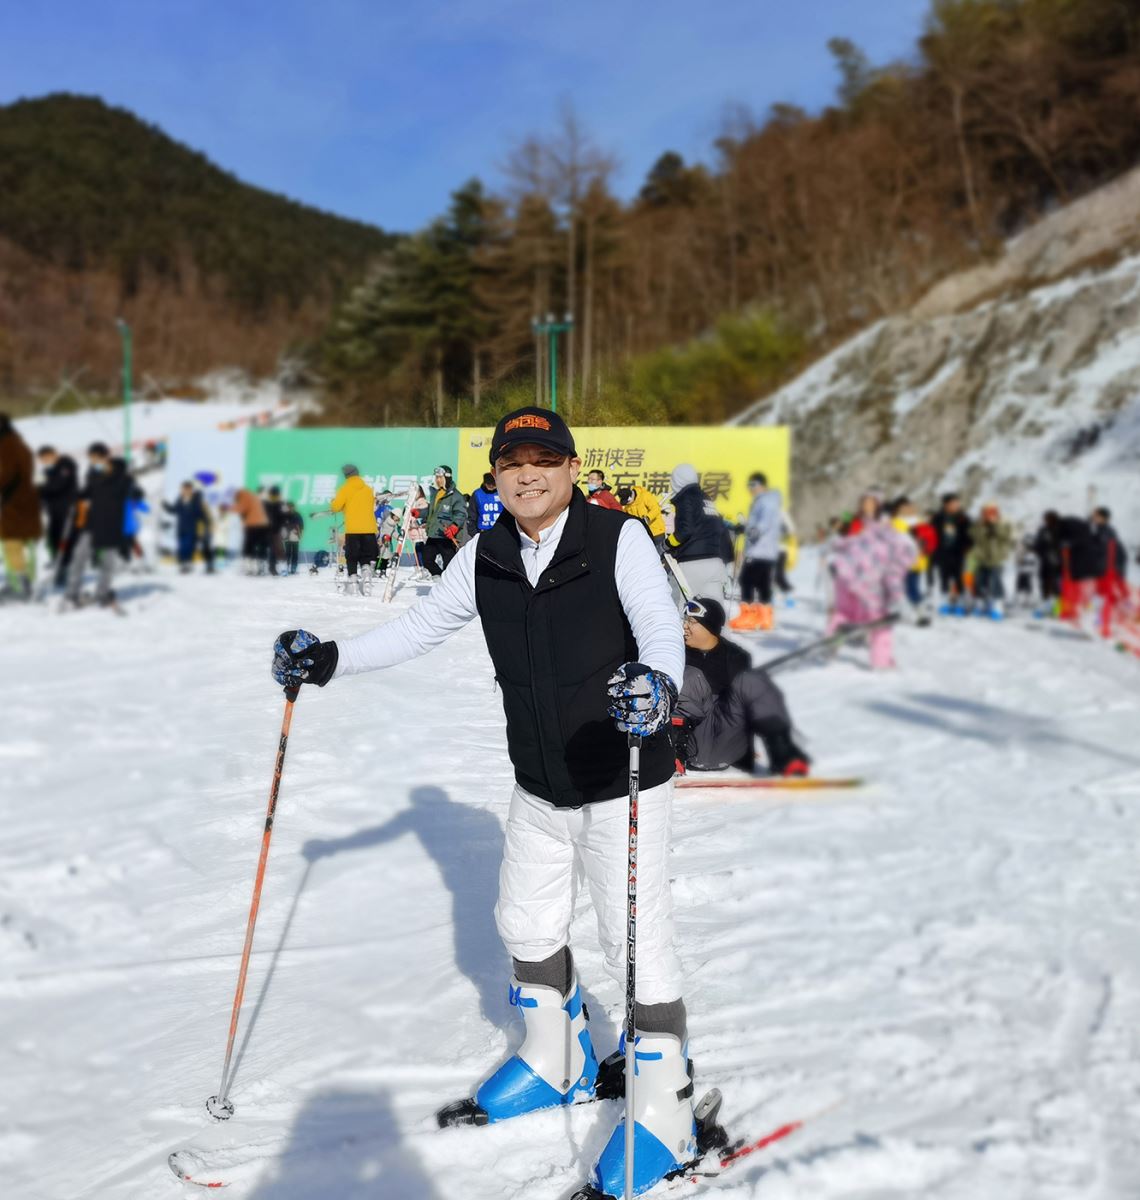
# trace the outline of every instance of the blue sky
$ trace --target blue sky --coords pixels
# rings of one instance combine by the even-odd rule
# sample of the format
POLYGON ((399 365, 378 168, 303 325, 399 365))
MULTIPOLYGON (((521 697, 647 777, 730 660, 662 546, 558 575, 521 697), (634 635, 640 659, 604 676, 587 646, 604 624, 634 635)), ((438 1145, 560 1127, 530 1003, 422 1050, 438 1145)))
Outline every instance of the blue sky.
POLYGON ((776 100, 816 109, 833 98, 837 75, 825 44, 830 36, 850 36, 876 63, 911 54, 930 0, 578 0, 571 4, 508 0, 102 0, 13 1, 0 6, 0 103, 61 90, 94 95, 128 108, 247 181, 333 211, 404 231, 419 227, 446 207, 449 192, 475 173, 500 186, 499 167, 520 137, 551 130, 561 106, 569 100, 595 140, 620 163, 613 182, 620 195, 632 195, 659 153, 674 148, 688 159, 705 158, 730 105, 745 105, 760 115, 776 100))

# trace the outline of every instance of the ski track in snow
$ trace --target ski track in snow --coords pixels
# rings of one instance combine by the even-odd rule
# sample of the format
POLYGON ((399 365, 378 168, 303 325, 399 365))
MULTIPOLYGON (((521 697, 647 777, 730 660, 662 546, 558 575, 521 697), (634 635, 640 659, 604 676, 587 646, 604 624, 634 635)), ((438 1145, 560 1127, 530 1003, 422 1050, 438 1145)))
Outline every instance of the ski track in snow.
MULTIPOLYGON (((434 1130, 433 1110, 467 1093, 520 1037, 506 1002, 507 963, 492 918, 510 774, 492 672, 476 625, 417 663, 303 692, 296 708, 238 1045, 232 1123, 212 1126, 202 1104, 216 1088, 283 705, 267 671, 272 637, 298 623, 330 638, 358 632, 390 614, 378 600, 336 596, 329 580, 159 575, 123 583, 130 620, 102 612, 3 611, 8 644, 0 773, 5 838, 0 843, 0 1149, 8 1195, 22 1200, 143 1199, 201 1193, 173 1179, 165 1155, 182 1146, 230 1147, 242 1166, 226 1196, 257 1199, 561 1200, 579 1184, 609 1133, 616 1105, 585 1106, 484 1129, 434 1130)), ((1140 1186, 1140 957, 1133 928, 1140 894, 1140 665, 1100 645, 987 622, 947 621, 897 634, 899 671, 872 675, 859 648, 780 676, 819 773, 865 775, 863 790, 801 795, 677 793, 673 876, 698 1088, 721 1087, 730 1131, 752 1139, 790 1120, 833 1107, 796 1134, 707 1185, 710 1195, 778 1200, 1134 1200, 1140 1186)), ((574 942, 599 1056, 615 1046, 622 989, 603 972, 587 895, 579 897, 574 942)), ((801 599, 757 651, 768 658, 811 636, 823 621, 814 604, 801 599)), ((797 573, 803 588, 815 575, 810 553, 797 573)), ((416 598, 406 584, 391 610, 416 598)))

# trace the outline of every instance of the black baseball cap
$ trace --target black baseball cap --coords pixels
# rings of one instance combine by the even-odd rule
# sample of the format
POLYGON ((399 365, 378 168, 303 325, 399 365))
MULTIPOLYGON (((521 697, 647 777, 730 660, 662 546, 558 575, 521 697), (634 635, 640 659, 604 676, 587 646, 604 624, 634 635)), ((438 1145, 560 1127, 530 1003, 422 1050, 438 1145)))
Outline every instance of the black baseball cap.
POLYGON ((535 406, 527 406, 513 411, 503 416, 496 426, 490 448, 490 461, 493 467, 503 452, 511 447, 523 444, 534 444, 571 458, 576 454, 573 437, 567 425, 556 412, 535 406))

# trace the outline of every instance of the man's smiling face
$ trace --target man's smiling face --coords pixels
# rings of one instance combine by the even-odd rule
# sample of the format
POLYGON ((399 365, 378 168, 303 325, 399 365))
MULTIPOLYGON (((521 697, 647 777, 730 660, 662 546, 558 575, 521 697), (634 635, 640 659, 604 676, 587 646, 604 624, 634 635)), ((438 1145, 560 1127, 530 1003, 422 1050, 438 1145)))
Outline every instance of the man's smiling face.
POLYGON ((522 444, 507 448, 495 463, 495 477, 501 502, 523 530, 531 536, 553 524, 569 504, 581 467, 581 460, 576 457, 568 457, 538 445, 522 444))

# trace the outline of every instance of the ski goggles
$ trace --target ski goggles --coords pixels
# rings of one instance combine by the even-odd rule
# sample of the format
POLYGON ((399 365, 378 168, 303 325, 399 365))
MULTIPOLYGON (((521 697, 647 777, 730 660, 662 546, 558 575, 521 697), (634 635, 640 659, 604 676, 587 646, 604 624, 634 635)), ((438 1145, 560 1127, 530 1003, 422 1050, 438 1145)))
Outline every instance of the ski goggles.
POLYGON ((684 610, 685 617, 688 619, 699 619, 708 615, 708 610, 706 606, 698 600, 690 600, 685 603, 684 610))

